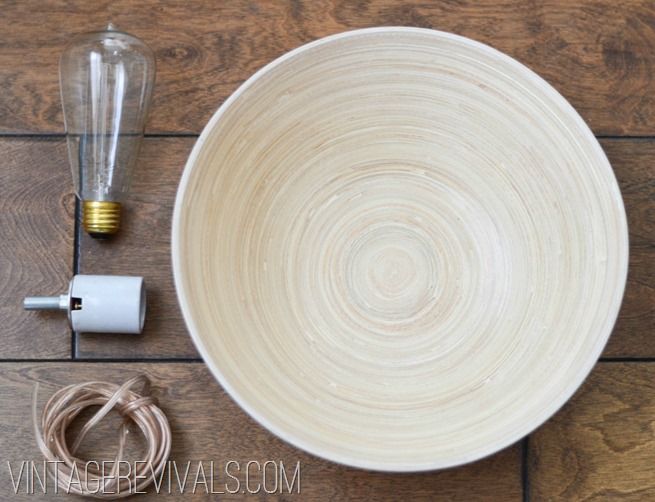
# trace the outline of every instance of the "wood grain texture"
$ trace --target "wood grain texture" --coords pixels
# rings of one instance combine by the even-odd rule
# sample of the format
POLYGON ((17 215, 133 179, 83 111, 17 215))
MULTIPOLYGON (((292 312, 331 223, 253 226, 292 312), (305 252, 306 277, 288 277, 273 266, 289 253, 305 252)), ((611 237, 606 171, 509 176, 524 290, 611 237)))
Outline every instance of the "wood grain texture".
POLYGON ((655 157, 655 142, 642 140, 620 140, 605 140, 601 142, 617 176, 626 208, 630 235, 630 267, 623 305, 613 333, 604 352, 604 356, 643 357, 655 357, 655 340, 652 335, 655 322, 655 171, 652 164, 655 157))
POLYGON ((653 417, 655 413, 655 363, 608 363, 598 365, 588 380, 572 400, 554 417, 530 437, 530 451, 529 470, 531 499, 540 501, 561 500, 605 500, 612 498, 635 501, 655 499, 655 437, 653 433, 653 417))
POLYGON ((1 339, 0 358, 62 358, 71 356, 70 329, 64 312, 25 312, 22 305, 24 296, 45 295, 58 295, 67 291, 72 265, 74 199, 65 146, 62 141, 1 138, 0 143, 0 156, 2 163, 0 178, 0 299, 1 339))
POLYGON ((97 274, 137 275, 144 276, 147 293, 147 312, 144 332, 140 335, 113 335, 83 334, 78 336, 78 356, 83 357, 198 357, 186 330, 178 306, 172 277, 170 251, 170 227, 173 204, 178 183, 185 162, 195 138, 151 138, 144 141, 137 166, 131 192, 125 205, 122 220, 123 227, 120 233, 110 240, 94 240, 84 232, 80 240, 80 273, 97 274))
POLYGON ((57 132, 63 129, 58 90, 57 64, 60 53, 73 34, 101 28, 109 21, 145 40, 155 50, 159 73, 149 131, 199 132, 215 108, 254 71, 281 54, 308 41, 345 30, 379 25, 404 25, 435 28, 467 36, 489 44, 519 59, 549 81, 569 99, 597 134, 623 134, 642 135, 655 133, 655 49, 655 4, 647 0, 588 0, 581 2, 550 0, 536 3, 513 0, 489 2, 462 1, 436 2, 381 0, 352 2, 347 0, 327 0, 202 2, 145 0, 136 4, 130 0, 72 1, 4 1, 0 29, 0 79, 4 84, 0 99, 0 132, 57 132))
MULTIPOLYGON (((7 499, 13 492, 6 461, 16 468, 21 460, 41 460, 32 433, 30 396, 35 382, 40 384, 39 401, 41 406, 54 390, 68 384, 99 379, 121 382, 139 372, 145 372, 154 382, 154 392, 170 421, 173 434, 172 459, 182 467, 186 461, 209 463, 213 459, 219 471, 229 459, 244 465, 249 461, 281 460, 289 467, 301 462, 301 492, 270 498, 274 500, 309 500, 394 501, 411 495, 411 500, 450 501, 490 500, 497 498, 508 501, 521 500, 520 447, 515 446, 472 465, 440 472, 399 475, 376 473, 346 468, 311 456, 284 443, 253 422, 219 387, 201 363, 154 363, 122 365, 109 363, 41 364, 0 364, 0 419, 2 426, 0 449, 3 453, 3 462, 0 466, 0 498, 7 499)), ((99 458, 114 458, 109 448, 99 448, 101 441, 113 442, 116 422, 108 421, 107 426, 92 435, 83 445, 83 454, 99 458)), ((64 497, 28 495, 23 493, 11 500, 39 500, 64 499, 64 497)), ((221 500, 231 498, 261 499, 262 495, 237 494, 233 497, 218 496, 221 500)), ((188 493, 184 500, 211 500, 205 493, 198 492, 195 498, 188 493)), ((253 487, 261 480, 261 472, 252 471, 250 480, 253 487)), ((138 500, 158 500, 162 497, 141 495, 138 500)), ((224 475, 217 479, 216 489, 227 480, 224 475)), ((138 448, 134 448, 132 460, 138 459, 138 448)), ((182 500, 179 494, 165 500, 182 500)))

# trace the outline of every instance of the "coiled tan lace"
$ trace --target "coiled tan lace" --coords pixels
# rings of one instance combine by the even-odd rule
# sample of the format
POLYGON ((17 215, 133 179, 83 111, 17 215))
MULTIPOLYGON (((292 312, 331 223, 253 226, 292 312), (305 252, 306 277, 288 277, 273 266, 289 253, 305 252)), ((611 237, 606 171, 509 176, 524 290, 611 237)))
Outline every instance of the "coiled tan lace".
POLYGON ((150 383, 146 376, 140 374, 119 386, 112 383, 95 381, 67 386, 56 392, 47 402, 42 412, 40 429, 37 422, 37 401, 38 383, 35 389, 33 399, 34 425, 37 443, 47 462, 47 470, 52 479, 56 480, 60 491, 102 499, 114 499, 126 497, 136 492, 141 491, 161 475, 169 456, 171 447, 171 432, 169 422, 153 397, 149 395, 150 383), (85 460, 76 457, 75 453, 87 433, 115 408, 124 419, 119 430, 119 447, 114 461, 104 463, 85 460), (133 469, 129 476, 118 476, 123 458, 128 429, 131 423, 136 424, 145 438, 147 446, 145 457, 130 465, 133 469), (66 441, 66 430, 81 411, 93 405, 101 408, 85 423, 70 449, 66 441), (131 389, 140 385, 140 394, 131 389))

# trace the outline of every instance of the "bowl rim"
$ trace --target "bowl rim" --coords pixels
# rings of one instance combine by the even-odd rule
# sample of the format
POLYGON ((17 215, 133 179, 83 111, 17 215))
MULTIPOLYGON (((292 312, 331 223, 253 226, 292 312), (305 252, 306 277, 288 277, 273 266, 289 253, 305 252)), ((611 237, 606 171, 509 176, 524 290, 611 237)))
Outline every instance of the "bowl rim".
POLYGON ((177 189, 173 213, 171 239, 172 268, 177 299, 188 331, 195 346, 214 377, 227 393, 252 419, 282 440, 314 456, 345 466, 380 472, 423 472, 456 467, 476 461, 494 454, 521 440, 547 421, 566 403, 585 381, 601 355, 614 328, 624 296, 627 279, 629 259, 629 246, 628 225, 624 202, 614 171, 602 147, 589 127, 572 105, 549 83, 525 65, 508 55, 488 45, 458 34, 426 28, 399 26, 382 26, 345 31, 324 37, 302 45, 280 56, 262 67, 240 85, 219 107, 204 127, 187 160, 177 189), (618 284, 621 289, 620 295, 615 295, 604 329, 597 338, 593 349, 578 369, 575 377, 562 387, 557 398, 542 408, 541 412, 515 429, 467 455, 454 455, 451 460, 445 460, 412 464, 363 460, 318 447, 277 426, 244 399, 239 394, 209 355, 192 314, 183 280, 183 263, 180 246, 183 204, 189 181, 197 159, 206 141, 214 127, 235 100, 264 75, 286 61, 310 49, 339 40, 365 35, 382 33, 414 33, 458 42, 486 53, 516 68, 561 106, 578 127, 581 134, 597 152, 613 179, 618 195, 617 208, 621 227, 618 232, 621 243, 619 249, 618 284))

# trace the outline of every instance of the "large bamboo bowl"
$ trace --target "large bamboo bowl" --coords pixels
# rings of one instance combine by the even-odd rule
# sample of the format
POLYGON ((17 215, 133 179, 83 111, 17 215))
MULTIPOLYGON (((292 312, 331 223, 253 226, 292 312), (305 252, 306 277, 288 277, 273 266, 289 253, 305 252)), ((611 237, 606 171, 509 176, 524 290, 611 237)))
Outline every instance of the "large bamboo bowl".
POLYGON ((260 70, 226 101, 209 122, 191 153, 179 188, 174 213, 172 247, 175 280, 182 312, 197 348, 220 383, 248 413, 278 436, 312 453, 340 463, 377 470, 414 471, 449 467, 472 461, 504 448, 539 426, 573 394, 595 364, 612 330, 622 299, 628 263, 627 224, 621 196, 611 168, 599 144, 578 114, 551 86, 518 62, 487 46, 447 33, 413 28, 378 28, 345 33, 313 42, 287 54, 260 70))

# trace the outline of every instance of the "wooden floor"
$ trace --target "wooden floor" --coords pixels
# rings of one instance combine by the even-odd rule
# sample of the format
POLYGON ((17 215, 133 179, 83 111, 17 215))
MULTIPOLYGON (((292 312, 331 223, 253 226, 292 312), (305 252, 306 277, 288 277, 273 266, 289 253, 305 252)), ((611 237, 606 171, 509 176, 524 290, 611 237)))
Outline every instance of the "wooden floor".
MULTIPOLYGON (((173 458, 182 461, 283 460, 286 465, 301 461, 302 495, 279 495, 288 500, 599 500, 614 496, 635 500, 655 500, 655 91, 655 3, 649 0, 523 1, 296 0, 284 2, 246 0, 216 1, 5 1, 0 2, 0 200, 0 400, 0 500, 8 500, 13 492, 5 461, 40 460, 32 434, 30 394, 35 382, 41 383, 40 404, 56 387, 93 378, 119 381, 143 371, 158 381, 156 392, 174 427, 173 458), (528 438, 498 454, 471 465, 442 472, 408 475, 390 475, 349 469, 314 458, 278 440, 247 417, 210 377, 187 335, 175 299, 169 256, 171 211, 176 187, 186 158, 208 117, 237 86, 263 64, 305 42, 343 30, 378 25, 412 25, 450 31, 480 40, 517 58, 548 80, 574 105, 600 139, 617 175, 628 210, 632 260, 625 300, 616 328, 601 360, 583 387, 561 411, 528 438), (102 27, 109 21, 143 38, 156 52, 158 75, 153 107, 122 234, 111 242, 96 242, 80 232, 66 153, 58 86, 57 59, 72 34, 102 27), (149 289, 149 313, 143 336, 78 335, 71 333, 64 316, 22 311, 22 297, 31 294, 60 294, 74 273, 143 274, 149 289)), ((23 501, 52 497, 22 494, 23 501)), ((210 498, 198 492, 196 499, 210 498)))

